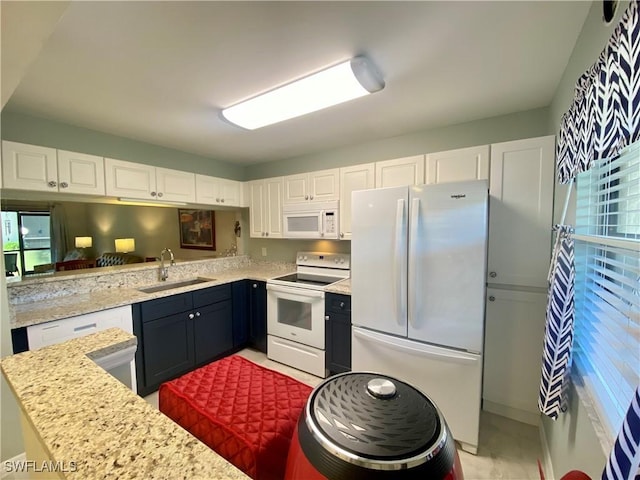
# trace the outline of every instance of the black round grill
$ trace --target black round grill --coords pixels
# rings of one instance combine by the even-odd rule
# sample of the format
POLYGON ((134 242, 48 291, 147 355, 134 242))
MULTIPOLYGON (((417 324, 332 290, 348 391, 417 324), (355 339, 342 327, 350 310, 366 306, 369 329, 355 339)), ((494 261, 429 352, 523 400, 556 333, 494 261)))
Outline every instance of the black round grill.
POLYGON ((441 431, 440 418, 436 408, 427 397, 413 387, 396 379, 382 375, 367 373, 353 373, 332 378, 319 387, 309 401, 309 412, 316 427, 331 443, 353 454, 367 459, 388 461, 406 459, 425 451, 435 443, 441 431))

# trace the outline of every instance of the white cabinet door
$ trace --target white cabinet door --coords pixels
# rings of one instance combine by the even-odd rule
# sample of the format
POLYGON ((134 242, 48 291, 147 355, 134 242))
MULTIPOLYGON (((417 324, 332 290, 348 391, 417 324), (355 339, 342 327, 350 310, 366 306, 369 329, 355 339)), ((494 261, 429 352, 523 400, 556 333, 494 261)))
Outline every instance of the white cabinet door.
POLYGON ((309 201, 320 202, 338 200, 339 196, 339 169, 336 168, 313 172, 309 173, 309 201))
POLYGON ((490 221, 488 257, 489 283, 546 288, 551 249, 552 214, 554 187, 554 136, 534 138, 491 145, 490 190, 490 221))
POLYGON ((282 205, 283 199, 283 177, 277 177, 266 179, 253 181, 249 182, 250 237, 273 238, 281 238, 283 233, 282 205))
POLYGON ((108 196, 137 198, 145 200, 156 200, 156 180, 155 167, 151 166, 113 159, 105 158, 105 181, 106 193, 108 196))
POLYGON ((428 154, 426 156, 426 171, 425 184, 433 184, 481 179, 489 179, 489 145, 480 146, 428 154))
POLYGON ((240 182, 228 179, 223 179, 219 178, 217 183, 218 185, 218 192, 220 200, 220 204, 228 206, 241 206, 241 184, 240 182))
POLYGON ((158 201, 172 201, 179 202, 194 203, 196 198, 195 193, 195 174, 187 172, 156 167, 156 196, 158 201))
POLYGON ((537 422, 539 415, 537 404, 545 323, 546 294, 487 288, 485 342, 483 389, 484 409, 528 423, 537 422))
POLYGON ((375 187, 375 163, 364 164, 341 168, 339 169, 340 177, 339 183, 340 187, 340 206, 340 215, 339 219, 340 225, 340 239, 350 240, 352 235, 351 228, 352 192, 359 190, 371 189, 375 187))
POLYGON ((266 237, 271 238, 281 238, 283 235, 283 215, 282 210, 283 188, 283 181, 282 177, 265 179, 264 216, 266 223, 266 237))
POLYGON ((339 197, 339 169, 330 169, 325 170, 286 176, 283 180, 283 203, 286 204, 310 202, 319 202, 337 200, 339 197))
POLYGON ((248 183, 249 208, 250 222, 250 237, 264 237, 266 230, 266 225, 264 207, 263 205, 265 201, 265 184, 264 180, 257 180, 248 183))
POLYGON ((58 150, 57 154, 58 166, 58 186, 60 192, 95 195, 105 195, 105 186, 104 161, 103 157, 61 150, 58 150))
POLYGON ((283 177, 283 203, 286 204, 307 202, 309 199, 309 177, 307 173, 302 174, 292 175, 283 177))
POLYGON ((18 143, 16 142, 2 141, 2 167, 3 187, 5 188, 40 191, 58 191, 57 156, 56 149, 18 143))
POLYGON ((375 179, 376 188, 380 188, 424 184, 424 169, 425 155, 419 155, 417 156, 407 157, 398 159, 376 162, 375 166, 376 172, 376 181, 375 179))
POLYGON ((210 205, 241 206, 241 183, 236 181, 204 175, 196 174, 195 179, 196 203, 210 205))

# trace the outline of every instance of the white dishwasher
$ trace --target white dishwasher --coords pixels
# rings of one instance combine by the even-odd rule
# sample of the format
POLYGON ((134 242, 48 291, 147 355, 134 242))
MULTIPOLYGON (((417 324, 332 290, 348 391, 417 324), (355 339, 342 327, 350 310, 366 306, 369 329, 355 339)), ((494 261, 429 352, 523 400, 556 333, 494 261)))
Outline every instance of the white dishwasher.
MULTIPOLYGON (((133 334, 131 306, 123 306, 78 316, 53 321, 27 327, 27 334, 29 350, 34 350, 115 327, 119 328, 129 333, 133 334)), ((135 357, 136 345, 106 356, 94 361, 100 366, 136 393, 136 378, 135 357)))

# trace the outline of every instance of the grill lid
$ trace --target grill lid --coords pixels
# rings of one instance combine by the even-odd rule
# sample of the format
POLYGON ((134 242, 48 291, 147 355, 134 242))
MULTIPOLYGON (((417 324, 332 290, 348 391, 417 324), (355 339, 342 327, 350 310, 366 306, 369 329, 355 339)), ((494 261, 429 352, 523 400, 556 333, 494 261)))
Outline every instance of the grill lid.
POLYGON ((425 395, 410 385, 394 378, 379 374, 354 372, 332 377, 317 387, 308 403, 308 419, 328 442, 327 448, 337 447, 363 459, 387 461, 407 459, 424 452, 436 444, 442 429, 440 415, 437 409, 425 395))

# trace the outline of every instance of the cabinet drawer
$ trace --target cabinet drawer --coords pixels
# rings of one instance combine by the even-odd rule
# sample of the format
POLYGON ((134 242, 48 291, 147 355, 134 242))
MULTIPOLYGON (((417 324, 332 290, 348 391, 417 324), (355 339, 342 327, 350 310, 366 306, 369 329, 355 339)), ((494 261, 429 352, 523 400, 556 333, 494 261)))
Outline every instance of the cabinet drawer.
POLYGON ((325 312, 345 313, 350 314, 351 312, 351 296, 347 295, 337 294, 327 294, 325 298, 325 312))
POLYGON ((198 308, 207 305, 219 302, 224 300, 231 299, 231 283, 219 286, 198 290, 192 292, 193 298, 193 307, 198 308))
POLYGON ((178 313, 187 311, 193 308, 192 294, 189 292, 181 294, 173 295, 166 297, 141 303, 141 315, 143 323, 156 319, 164 317, 178 313))

